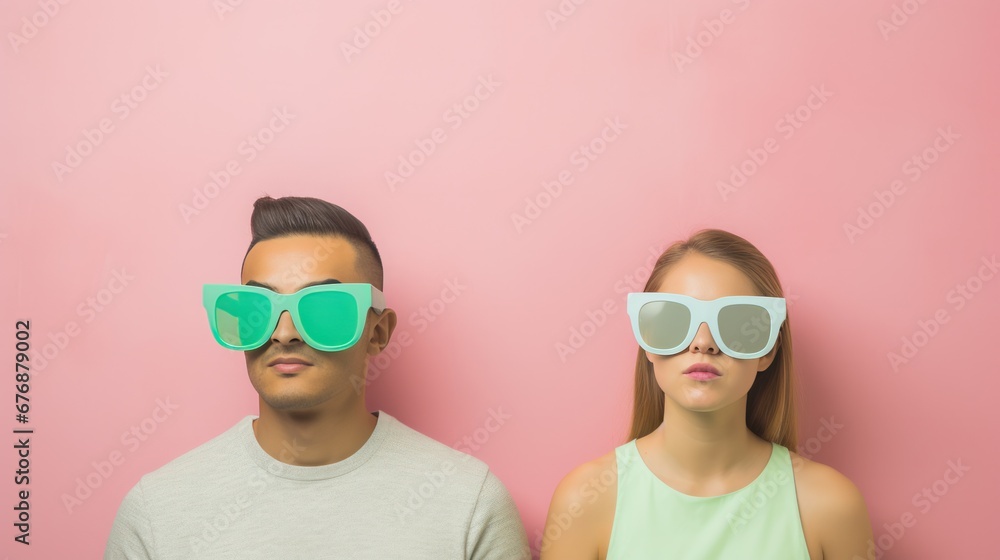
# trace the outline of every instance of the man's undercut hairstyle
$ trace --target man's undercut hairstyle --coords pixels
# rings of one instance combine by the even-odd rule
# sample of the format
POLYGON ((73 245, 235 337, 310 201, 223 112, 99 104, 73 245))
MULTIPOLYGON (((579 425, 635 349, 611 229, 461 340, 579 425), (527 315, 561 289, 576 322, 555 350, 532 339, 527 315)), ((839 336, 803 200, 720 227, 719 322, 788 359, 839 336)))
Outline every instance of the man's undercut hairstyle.
POLYGON ((255 201, 251 219, 252 240, 246 254, 259 242, 271 239, 296 235, 314 235, 339 237, 348 241, 357 251, 357 269, 372 284, 381 290, 383 281, 383 269, 380 255, 365 225, 348 211, 339 206, 323 200, 311 197, 284 197, 276 199, 265 195, 255 201))

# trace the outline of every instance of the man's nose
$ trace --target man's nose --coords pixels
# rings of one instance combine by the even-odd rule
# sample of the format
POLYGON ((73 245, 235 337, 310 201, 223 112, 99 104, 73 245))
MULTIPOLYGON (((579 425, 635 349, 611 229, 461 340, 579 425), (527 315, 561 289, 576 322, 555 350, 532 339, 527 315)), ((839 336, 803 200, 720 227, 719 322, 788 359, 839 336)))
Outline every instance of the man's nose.
POLYGON ((274 331, 271 336, 272 342, 284 344, 290 344, 296 342, 302 342, 301 335, 297 330, 288 311, 283 311, 279 317, 279 320, 274 331))

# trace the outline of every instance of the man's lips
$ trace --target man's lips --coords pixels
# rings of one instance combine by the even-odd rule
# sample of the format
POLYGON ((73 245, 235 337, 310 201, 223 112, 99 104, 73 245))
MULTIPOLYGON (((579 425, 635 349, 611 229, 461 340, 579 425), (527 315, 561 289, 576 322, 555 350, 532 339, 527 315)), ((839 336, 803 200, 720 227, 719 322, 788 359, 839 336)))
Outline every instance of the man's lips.
POLYGON ((709 364, 705 363, 696 363, 684 370, 683 374, 693 379, 702 381, 717 378, 721 376, 720 372, 715 368, 709 364))
POLYGON ((272 367, 279 372, 285 374, 296 373, 313 364, 301 358, 284 356, 276 358, 269 363, 268 366, 272 367))
POLYGON ((268 366, 273 366, 277 364, 293 364, 312 365, 311 363, 303 359, 297 357, 287 356, 279 356, 268 363, 268 366))

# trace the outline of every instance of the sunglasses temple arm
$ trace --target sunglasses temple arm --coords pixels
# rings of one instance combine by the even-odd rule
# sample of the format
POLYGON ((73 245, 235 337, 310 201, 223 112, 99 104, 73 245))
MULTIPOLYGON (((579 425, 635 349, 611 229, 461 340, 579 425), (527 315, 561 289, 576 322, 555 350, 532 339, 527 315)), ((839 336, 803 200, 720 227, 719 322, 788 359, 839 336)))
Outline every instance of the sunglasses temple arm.
POLYGON ((373 286, 371 288, 371 293, 372 307, 377 314, 381 314, 384 310, 386 306, 385 298, 383 293, 379 290, 373 286))

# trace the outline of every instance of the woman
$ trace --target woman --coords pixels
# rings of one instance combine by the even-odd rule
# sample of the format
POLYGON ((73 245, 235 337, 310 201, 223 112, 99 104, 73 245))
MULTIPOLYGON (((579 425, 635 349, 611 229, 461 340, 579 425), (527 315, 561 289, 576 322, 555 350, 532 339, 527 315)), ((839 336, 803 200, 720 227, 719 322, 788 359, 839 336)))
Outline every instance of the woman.
POLYGON ((635 371, 635 399, 629 441, 609 454, 575 468, 558 485, 550 506, 542 546, 542 560, 745 559, 853 560, 866 557, 872 533, 864 501, 856 487, 835 469, 797 456, 792 376, 792 338, 780 284, 771 263, 744 238, 719 230, 703 230, 684 242, 675 243, 660 256, 642 293, 628 295, 628 310, 639 347, 635 371))

